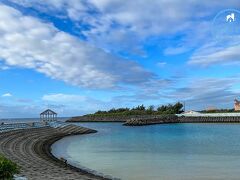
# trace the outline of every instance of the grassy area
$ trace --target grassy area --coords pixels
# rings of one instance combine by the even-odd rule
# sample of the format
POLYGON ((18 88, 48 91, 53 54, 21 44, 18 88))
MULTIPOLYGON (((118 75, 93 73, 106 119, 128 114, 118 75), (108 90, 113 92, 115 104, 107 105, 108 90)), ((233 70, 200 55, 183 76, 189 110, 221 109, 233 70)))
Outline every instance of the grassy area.
POLYGON ((9 180, 13 179, 13 175, 19 173, 19 168, 16 163, 13 162, 4 157, 5 156, 0 155, 0 179, 7 180, 9 180))
POLYGON ((143 105, 138 106, 131 109, 129 108, 122 108, 114 109, 116 108, 111 109, 108 111, 98 111, 93 114, 89 114, 85 116, 96 116, 100 117, 111 116, 120 116, 139 115, 162 115, 177 114, 183 112, 182 110, 183 106, 180 102, 177 103, 173 105, 172 104, 164 105, 157 107, 157 108, 153 106, 146 107, 143 105))

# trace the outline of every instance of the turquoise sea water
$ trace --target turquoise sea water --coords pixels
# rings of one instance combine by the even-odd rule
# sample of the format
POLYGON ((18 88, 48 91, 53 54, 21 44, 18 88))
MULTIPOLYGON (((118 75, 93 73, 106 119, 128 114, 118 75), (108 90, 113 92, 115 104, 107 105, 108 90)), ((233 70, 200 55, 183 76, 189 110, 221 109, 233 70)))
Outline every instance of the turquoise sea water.
POLYGON ((80 125, 98 130, 98 133, 86 135, 67 137, 55 143, 52 148, 54 154, 58 157, 64 157, 75 166, 84 166, 102 173, 126 180, 219 180, 225 180, 240 179, 240 124, 170 124, 149 126, 137 127, 126 127, 121 125, 121 123, 81 123, 80 125))
MULTIPOLYGON (((0 123, 4 122, 5 123, 23 123, 32 122, 36 122, 40 121, 40 118, 11 118, 7 119, 0 119, 0 123)), ((58 117, 58 121, 65 121, 71 118, 69 117, 58 117)))

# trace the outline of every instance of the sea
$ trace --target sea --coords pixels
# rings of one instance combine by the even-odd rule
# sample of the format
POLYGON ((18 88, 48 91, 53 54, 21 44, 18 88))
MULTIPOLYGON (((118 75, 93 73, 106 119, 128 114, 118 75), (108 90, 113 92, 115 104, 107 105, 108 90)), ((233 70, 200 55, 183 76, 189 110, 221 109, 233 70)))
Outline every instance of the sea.
POLYGON ((62 157, 68 160, 68 163, 78 167, 85 167, 110 176, 126 180, 240 180, 240 172, 239 168, 240 162, 240 124, 175 124, 167 124, 144 126, 134 127, 122 126, 122 123, 77 123, 78 125, 98 130, 98 132, 93 134, 79 135, 67 137, 60 140, 53 144, 52 149, 52 153, 57 157, 62 157))
MULTIPOLYGON (((5 123, 22 123, 35 122, 39 122, 40 120, 40 118, 36 118, 38 117, 34 118, 8 118, 0 119, 0 123, 4 122, 5 123)), ((59 121, 63 121, 63 122, 71 118, 69 117, 58 117, 57 120, 59 121)))

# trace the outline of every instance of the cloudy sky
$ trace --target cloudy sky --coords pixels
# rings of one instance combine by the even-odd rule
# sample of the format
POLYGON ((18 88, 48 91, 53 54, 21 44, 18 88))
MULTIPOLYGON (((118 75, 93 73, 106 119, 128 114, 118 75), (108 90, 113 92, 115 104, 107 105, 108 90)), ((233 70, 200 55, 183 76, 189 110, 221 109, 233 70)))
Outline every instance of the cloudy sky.
POLYGON ((131 107, 141 104, 159 106, 157 105, 186 101, 186 109, 204 109, 208 107, 232 108, 234 98, 240 98, 240 12, 240 4, 238 0, 225 1, 221 0, 184 0, 150 0, 137 0, 133 1, 113 0, 0 0, 0 118, 21 117, 37 117, 42 110, 50 108, 58 112, 60 116, 69 116, 78 115, 114 107, 131 107), (226 22, 225 18, 231 11, 235 13, 235 22, 226 22))

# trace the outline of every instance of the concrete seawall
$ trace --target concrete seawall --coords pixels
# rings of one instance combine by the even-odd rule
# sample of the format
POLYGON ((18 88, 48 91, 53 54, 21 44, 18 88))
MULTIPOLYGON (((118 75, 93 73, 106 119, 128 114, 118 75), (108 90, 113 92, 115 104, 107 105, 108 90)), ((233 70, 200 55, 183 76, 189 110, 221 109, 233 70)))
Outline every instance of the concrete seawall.
POLYGON ((177 123, 178 121, 178 117, 174 115, 168 115, 166 116, 148 116, 144 117, 132 118, 128 119, 123 125, 128 126, 136 126, 151 125, 156 124, 173 123, 177 123))
POLYGON ((98 116, 76 116, 78 117, 73 117, 65 122, 124 122, 130 118, 127 116, 104 116, 106 117, 98 116))
POLYGON ((30 180, 62 180, 73 179, 90 180, 88 179, 97 180, 107 180, 112 178, 101 176, 73 166, 69 165, 58 159, 54 157, 51 153, 51 145, 56 141, 66 136, 72 135, 93 133, 97 131, 90 129, 73 125, 68 125, 66 126, 57 128, 47 127, 26 129, 16 130, 0 133, 0 154, 2 154, 9 159, 18 164, 21 168, 20 176, 23 176, 30 180))
POLYGON ((230 113, 229 113, 224 116, 224 114, 219 115, 217 114, 208 114, 204 114, 204 117, 201 113, 199 116, 185 116, 177 115, 179 116, 173 115, 141 115, 121 116, 108 116, 104 117, 98 116, 84 116, 74 117, 68 120, 67 122, 123 122, 125 126, 126 125, 132 126, 149 125, 153 124, 174 123, 240 123, 240 113, 239 116, 233 115, 232 117, 230 113))
POLYGON ((178 117, 179 124, 180 123, 240 123, 240 116, 236 117, 238 116, 227 116, 223 117, 225 116, 217 117, 205 117, 201 116, 199 117, 178 117))
POLYGON ((132 118, 128 120, 124 123, 124 125, 131 126, 135 126, 148 125, 157 124, 176 123, 240 123, 240 115, 239 117, 235 116, 229 116, 223 117, 225 116, 217 117, 205 117, 201 116, 197 117, 187 117, 181 116, 183 117, 172 116, 167 117, 169 118, 163 118, 159 117, 153 118, 132 118))
POLYGON ((81 116, 73 117, 70 119, 66 121, 68 122, 125 122, 131 119, 156 119, 162 117, 162 115, 129 115, 127 116, 81 116))

